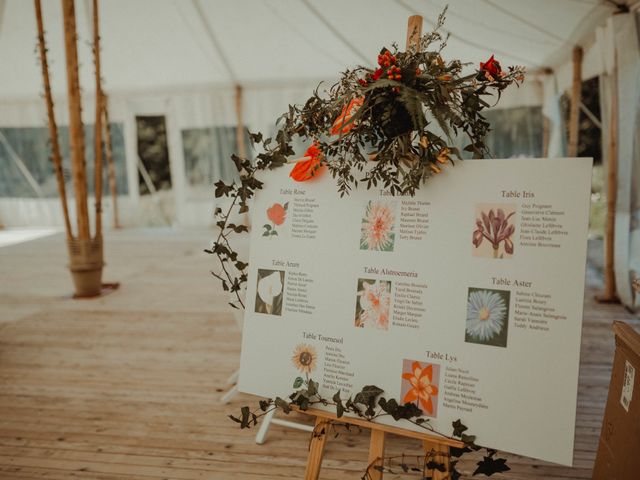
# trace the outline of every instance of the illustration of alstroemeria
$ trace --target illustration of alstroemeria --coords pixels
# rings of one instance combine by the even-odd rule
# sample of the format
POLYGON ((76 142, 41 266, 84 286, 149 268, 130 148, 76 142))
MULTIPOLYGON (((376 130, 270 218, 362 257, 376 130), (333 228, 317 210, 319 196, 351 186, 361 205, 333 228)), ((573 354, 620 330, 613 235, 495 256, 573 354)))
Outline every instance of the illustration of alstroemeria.
POLYGON ((278 234, 276 227, 281 225, 285 223, 288 207, 288 201, 283 205, 279 203, 275 203, 266 211, 267 217, 272 223, 263 225, 265 231, 262 236, 274 236, 278 234))
POLYGON ((514 211, 506 215, 503 209, 497 208, 494 213, 494 209, 490 209, 488 213, 481 211, 481 218, 476 218, 476 229, 473 233, 472 243, 477 249, 485 239, 490 242, 493 250, 493 258, 504 258, 499 252, 501 243, 503 244, 505 253, 512 255, 514 250, 514 245, 511 238, 515 230, 515 225, 509 223, 510 218, 516 213, 514 211))
POLYGON ((362 220, 360 247, 361 250, 393 251, 395 238, 394 227, 395 214, 394 213, 394 205, 390 203, 378 201, 370 201, 367 205, 364 216, 362 220))
POLYGON ((389 314, 391 299, 391 282, 387 281, 376 280, 372 281, 360 280, 361 284, 361 288, 358 292, 358 302, 359 308, 357 312, 355 325, 359 327, 370 327, 387 330, 389 325, 389 314))

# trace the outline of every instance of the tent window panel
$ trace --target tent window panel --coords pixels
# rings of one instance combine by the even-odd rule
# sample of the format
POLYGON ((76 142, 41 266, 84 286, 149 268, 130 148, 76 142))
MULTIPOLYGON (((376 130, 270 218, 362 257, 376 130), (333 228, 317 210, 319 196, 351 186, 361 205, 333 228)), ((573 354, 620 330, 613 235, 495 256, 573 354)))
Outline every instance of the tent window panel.
MULTIPOLYGON (((229 182, 238 178, 234 163, 231 159, 232 154, 237 153, 236 138, 236 126, 217 126, 214 127, 185 129, 181 131, 186 174, 190 186, 195 187, 203 186, 209 187, 219 180, 229 182)), ((245 149, 250 155, 253 151, 248 135, 244 135, 245 149)))
POLYGON ((543 153, 542 136, 543 120, 541 107, 515 107, 517 108, 489 110, 484 114, 491 125, 491 130, 486 139, 486 143, 493 158, 534 157, 542 157, 543 153))
POLYGON ((151 190, 155 191, 160 190, 170 190, 172 185, 167 140, 166 122, 164 116, 136 116, 137 138, 137 146, 138 156, 144 170, 144 176, 142 171, 138 171, 138 182, 141 195, 152 193, 151 190))
MULTIPOLYGON (((51 155, 48 129, 44 127, 30 127, 22 128, 9 127, 0 129, 2 135, 0 143, 0 197, 33 198, 40 196, 17 164, 21 162, 38 186, 44 197, 53 198, 58 195, 57 184, 50 159, 51 155)), ((110 123, 117 185, 117 193, 123 195, 128 193, 123 123, 110 123)), ((68 195, 72 195, 72 189, 69 150, 69 134, 68 127, 62 125, 59 129, 59 140, 63 162, 63 172, 68 195)), ((94 125, 85 125, 85 151, 89 193, 93 193, 94 175, 94 160, 93 149, 94 125)), ((106 158, 104 163, 103 183, 108 186, 106 158)))

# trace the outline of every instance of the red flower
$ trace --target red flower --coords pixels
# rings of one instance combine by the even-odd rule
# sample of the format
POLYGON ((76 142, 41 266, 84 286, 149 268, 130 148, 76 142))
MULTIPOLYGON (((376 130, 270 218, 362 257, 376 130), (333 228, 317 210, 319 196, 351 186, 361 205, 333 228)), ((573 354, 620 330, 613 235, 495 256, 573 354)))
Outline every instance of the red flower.
POLYGON ((286 218, 286 209, 279 203, 274 203, 271 207, 267 209, 267 215, 268 219, 274 223, 274 225, 282 225, 286 218))
POLYGON ((306 181, 312 178, 320 167, 323 156, 322 152, 317 141, 314 141, 312 145, 307 149, 304 155, 306 157, 310 157, 310 159, 297 162, 293 169, 291 170, 290 175, 291 178, 299 182, 306 181))
POLYGON ((357 110, 363 103, 364 99, 360 97, 351 100, 347 106, 343 107, 341 114, 336 119, 334 122, 330 132, 333 135, 342 134, 346 134, 354 127, 354 123, 350 121, 357 110))
POLYGON ((383 70, 382 68, 378 68, 374 73, 372 76, 373 81, 375 81, 379 79, 382 75, 383 74, 383 70))
POLYGON ((497 60, 496 61, 493 54, 486 63, 480 62, 480 71, 485 73, 485 77, 487 73, 494 78, 498 77, 502 71, 500 64, 497 60))

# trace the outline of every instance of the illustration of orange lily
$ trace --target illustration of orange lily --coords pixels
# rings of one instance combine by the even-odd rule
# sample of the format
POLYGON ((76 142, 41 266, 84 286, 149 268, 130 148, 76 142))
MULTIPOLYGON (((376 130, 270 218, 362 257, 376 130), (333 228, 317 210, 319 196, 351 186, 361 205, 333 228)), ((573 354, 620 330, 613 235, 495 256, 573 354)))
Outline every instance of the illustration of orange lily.
POLYGON ((349 132, 355 125, 350 121, 364 101, 364 98, 360 97, 351 100, 347 106, 343 107, 341 114, 336 119, 334 122, 330 132, 332 135, 345 134, 349 132))
POLYGON ((305 152, 304 157, 309 157, 309 159, 297 162, 293 169, 291 170, 290 175, 291 178, 299 182, 307 181, 316 175, 317 171, 320 167, 323 156, 323 154, 319 147, 319 143, 315 140, 312 145, 305 152))
POLYGON ((403 373, 402 378, 408 381, 411 385, 411 389, 408 391, 403 400, 404 403, 411 403, 417 400, 419 401, 419 405, 427 414, 433 414, 433 408, 432 397, 438 395, 438 387, 432 384, 433 367, 430 363, 423 369, 418 361, 414 361, 411 368, 412 372, 403 373))

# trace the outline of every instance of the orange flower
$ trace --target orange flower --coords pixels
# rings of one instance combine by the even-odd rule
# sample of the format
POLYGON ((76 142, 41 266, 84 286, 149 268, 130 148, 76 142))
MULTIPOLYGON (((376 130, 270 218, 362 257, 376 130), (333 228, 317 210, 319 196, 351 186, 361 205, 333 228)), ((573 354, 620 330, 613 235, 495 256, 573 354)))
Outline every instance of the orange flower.
POLYGON ((279 203, 274 203, 271 207, 267 209, 267 215, 268 219, 274 223, 274 225, 282 225, 286 218, 286 209, 279 203))
POLYGON ((443 164, 447 163, 450 159, 450 152, 449 148, 445 147, 440 150, 440 151, 437 157, 437 161, 442 164, 443 164))
POLYGON ((332 135, 343 134, 347 134, 354 126, 354 122, 349 122, 358 109, 363 103, 364 99, 360 97, 351 100, 347 106, 343 107, 341 114, 336 118, 330 131, 332 135))
POLYGON ((323 156, 322 152, 317 141, 314 141, 312 145, 307 149, 304 155, 306 157, 310 157, 310 159, 297 162, 293 169, 291 170, 290 175, 291 178, 299 182, 306 181, 312 178, 320 167, 323 156))
POLYGON ((411 403, 418 400, 422 409, 427 413, 432 414, 433 408, 432 397, 438 395, 438 387, 432 384, 433 369, 431 363, 422 369, 418 361, 414 361, 412 365, 412 373, 403 373, 402 378, 408 381, 412 388, 408 391, 403 400, 404 403, 411 403))

